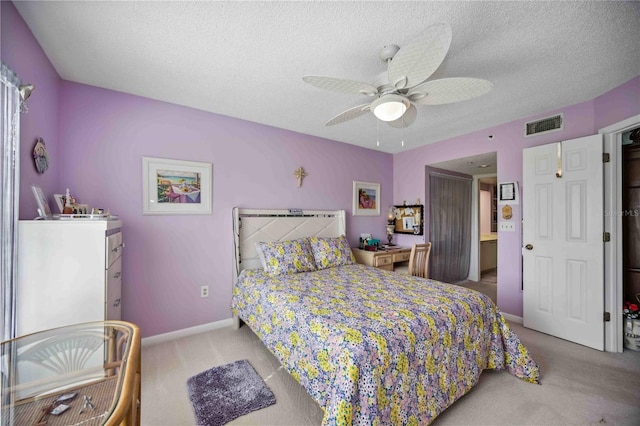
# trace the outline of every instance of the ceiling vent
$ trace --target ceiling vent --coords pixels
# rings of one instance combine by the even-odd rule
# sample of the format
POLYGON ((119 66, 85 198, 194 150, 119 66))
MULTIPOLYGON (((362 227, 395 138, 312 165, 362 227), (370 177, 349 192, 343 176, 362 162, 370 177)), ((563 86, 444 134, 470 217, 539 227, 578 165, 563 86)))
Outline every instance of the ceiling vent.
POLYGON ((554 116, 526 123, 525 126, 525 137, 532 136, 538 134, 551 132, 561 130, 563 129, 563 125, 564 119, 563 114, 559 114, 554 116))

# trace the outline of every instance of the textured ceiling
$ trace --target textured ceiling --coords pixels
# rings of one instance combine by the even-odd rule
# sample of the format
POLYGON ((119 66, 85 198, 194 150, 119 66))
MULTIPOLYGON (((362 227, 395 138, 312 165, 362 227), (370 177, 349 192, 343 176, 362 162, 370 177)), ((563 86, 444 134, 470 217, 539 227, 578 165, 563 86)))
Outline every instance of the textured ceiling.
POLYGON ((453 171, 473 176, 480 175, 486 175, 497 174, 497 157, 496 152, 491 152, 468 157, 455 159, 438 163, 429 164, 430 167, 453 171))
POLYGON ((392 153, 402 151, 595 98, 640 74, 640 2, 354 2, 186 2, 129 1, 125 2, 17 1, 13 2, 63 79, 138 95, 392 153), (436 106, 419 105, 417 121, 404 131, 379 123, 371 113, 331 128, 323 125, 328 119, 351 107, 367 102, 369 98, 324 91, 302 82, 302 76, 311 74, 345 78, 371 83, 387 66, 378 59, 380 49, 387 44, 402 45, 422 32, 427 26, 441 21, 452 26, 453 37, 449 53, 433 77, 476 77, 494 82, 494 90, 485 96, 459 103, 436 106))

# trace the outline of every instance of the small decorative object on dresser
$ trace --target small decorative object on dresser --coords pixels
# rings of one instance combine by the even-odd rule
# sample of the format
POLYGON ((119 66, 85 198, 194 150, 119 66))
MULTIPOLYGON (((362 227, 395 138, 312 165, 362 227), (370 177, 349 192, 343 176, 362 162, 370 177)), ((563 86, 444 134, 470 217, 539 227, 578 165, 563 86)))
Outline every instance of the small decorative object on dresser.
POLYGON ((65 213, 64 210, 67 205, 70 209, 69 213, 73 213, 71 206, 76 204, 76 198, 71 195, 69 188, 67 188, 65 194, 54 194, 54 198, 60 213, 65 213))
POLYGON ((52 214, 49 206, 45 196, 41 187, 33 185, 31 188, 37 203, 37 210, 39 218, 51 218, 52 214))

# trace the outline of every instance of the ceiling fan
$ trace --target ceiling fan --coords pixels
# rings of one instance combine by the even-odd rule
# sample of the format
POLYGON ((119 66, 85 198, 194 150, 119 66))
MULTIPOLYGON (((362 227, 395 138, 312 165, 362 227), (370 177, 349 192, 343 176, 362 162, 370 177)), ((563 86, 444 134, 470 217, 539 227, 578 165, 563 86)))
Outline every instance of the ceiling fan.
POLYGON ((396 128, 407 127, 413 123, 418 115, 415 104, 426 105, 438 105, 458 102, 474 98, 489 92, 494 84, 486 80, 474 78, 446 78, 426 81, 442 63, 450 47, 452 31, 448 24, 440 23, 428 27, 423 33, 410 43, 401 48, 396 45, 385 45, 380 54, 380 59, 387 64, 387 72, 380 74, 372 84, 346 79, 309 75, 303 77, 303 81, 319 88, 341 93, 374 97, 373 101, 349 109, 328 120, 325 125, 330 126, 348 121, 363 115, 371 111, 379 119, 396 128))

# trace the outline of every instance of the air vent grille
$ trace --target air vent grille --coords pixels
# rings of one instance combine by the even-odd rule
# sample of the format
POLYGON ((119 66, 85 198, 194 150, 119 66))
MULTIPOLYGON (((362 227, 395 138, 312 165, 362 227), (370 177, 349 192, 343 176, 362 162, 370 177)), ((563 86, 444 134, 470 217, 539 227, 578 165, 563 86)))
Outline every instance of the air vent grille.
POLYGON ((525 136, 530 136, 542 133, 546 133, 554 131, 562 130, 564 121, 563 114, 559 114, 554 116, 538 120, 531 122, 525 124, 525 136))

